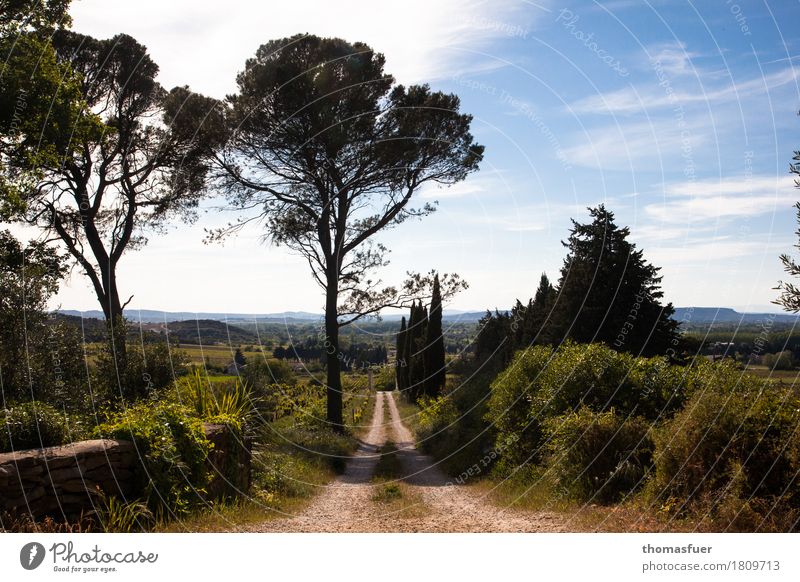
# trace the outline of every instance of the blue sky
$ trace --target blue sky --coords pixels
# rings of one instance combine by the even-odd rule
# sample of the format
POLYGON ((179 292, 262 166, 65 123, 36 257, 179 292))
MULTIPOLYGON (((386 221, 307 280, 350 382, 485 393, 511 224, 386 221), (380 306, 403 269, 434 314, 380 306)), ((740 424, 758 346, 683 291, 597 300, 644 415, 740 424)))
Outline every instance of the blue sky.
MULTIPOLYGON (((793 203, 800 197, 787 170, 794 148, 800 149, 800 92, 797 76, 798 37, 791 27, 799 15, 796 3, 726 2, 533 2, 411 1, 400 5, 358 1, 316 2, 300 0, 271 9, 263 3, 230 0, 222 13, 218 3, 91 0, 77 0, 72 8, 75 30, 103 37, 126 31, 146 45, 161 68, 160 82, 169 88, 180 83, 219 98, 234 90, 234 75, 262 42, 302 31, 367 43, 387 56, 387 70, 403 83, 425 82, 461 97, 463 110, 474 114, 474 134, 487 148, 481 171, 448 190, 427 190, 422 196, 439 200, 439 211, 421 222, 405 224, 380 238, 392 249, 392 264, 381 273, 385 282, 399 282, 406 270, 459 271, 471 287, 453 301, 452 308, 470 310, 510 306, 516 298, 530 298, 542 271, 557 279, 571 218, 586 219, 586 207, 604 202, 631 231, 633 240, 662 271, 666 299, 679 306, 730 306, 749 311, 773 310, 774 285, 784 276, 777 256, 796 244, 793 203)), ((261 242, 256 228, 223 246, 202 245, 203 228, 226 222, 229 217, 212 208, 194 227, 177 227, 122 262, 121 281, 124 295, 134 294, 133 308, 259 313, 289 310, 321 311, 322 299, 303 259, 261 242)), ((56 299, 64 308, 94 309, 97 302, 77 270, 56 299)))

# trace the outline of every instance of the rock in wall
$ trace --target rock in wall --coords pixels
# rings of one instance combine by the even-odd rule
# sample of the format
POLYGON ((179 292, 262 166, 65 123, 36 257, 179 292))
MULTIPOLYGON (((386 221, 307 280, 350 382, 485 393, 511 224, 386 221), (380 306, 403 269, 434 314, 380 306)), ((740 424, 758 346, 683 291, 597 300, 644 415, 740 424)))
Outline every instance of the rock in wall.
POLYGON ((133 443, 117 440, 100 439, 72 443, 64 446, 11 452, 0 454, 0 511, 29 515, 35 518, 47 515, 65 518, 74 517, 93 510, 97 505, 98 487, 106 496, 117 495, 124 499, 133 494, 133 473, 136 462, 136 453, 133 443))

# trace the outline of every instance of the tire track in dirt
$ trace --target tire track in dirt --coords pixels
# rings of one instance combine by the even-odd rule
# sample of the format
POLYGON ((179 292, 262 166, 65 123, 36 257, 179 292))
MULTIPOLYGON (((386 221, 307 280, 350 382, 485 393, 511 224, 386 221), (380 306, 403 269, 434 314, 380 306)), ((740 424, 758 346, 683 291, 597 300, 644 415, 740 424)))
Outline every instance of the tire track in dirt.
POLYGON ((374 413, 368 433, 361 441, 355 454, 348 462, 344 473, 315 498, 303 512, 293 517, 276 519, 239 528, 234 531, 255 532, 549 532, 561 531, 563 520, 553 513, 524 513, 495 507, 464 485, 453 485, 432 459, 417 450, 412 436, 400 417, 393 392, 376 392, 374 413), (427 511, 422 517, 402 517, 392 513, 387 514, 373 499, 375 489, 372 480, 379 457, 378 451, 389 440, 396 444, 405 475, 403 479, 413 493, 421 498, 427 511), (384 409, 388 410, 390 421, 384 424, 384 409))

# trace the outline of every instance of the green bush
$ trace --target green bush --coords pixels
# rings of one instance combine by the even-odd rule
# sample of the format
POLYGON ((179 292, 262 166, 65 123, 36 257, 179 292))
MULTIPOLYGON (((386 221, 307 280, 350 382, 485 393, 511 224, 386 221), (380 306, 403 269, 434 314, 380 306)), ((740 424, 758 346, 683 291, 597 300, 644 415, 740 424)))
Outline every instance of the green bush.
POLYGON ((683 405, 687 396, 703 384, 696 378, 712 365, 704 361, 692 366, 673 366, 663 358, 638 358, 626 353, 619 353, 602 344, 576 344, 567 342, 554 351, 550 347, 536 346, 519 352, 507 369, 500 373, 492 385, 486 418, 497 431, 496 447, 504 450, 503 464, 513 468, 527 462, 542 461, 544 439, 543 424, 550 418, 585 407, 595 412, 604 412, 613 408, 623 416, 635 415, 652 421, 668 418, 683 405))
POLYGON ((133 440, 142 461, 141 474, 148 504, 156 513, 166 511, 179 515, 185 514, 196 504, 201 501, 208 478, 205 461, 211 446, 203 431, 203 422, 187 407, 178 403, 166 400, 158 402, 142 401, 113 416, 110 421, 97 427, 100 437, 133 440))
POLYGON ((800 469, 800 401, 794 391, 743 373, 729 363, 704 369, 701 379, 706 389, 696 391, 683 410, 655 432, 655 478, 651 484, 650 493, 666 507, 685 509, 691 505, 709 502, 713 505, 728 498, 769 498, 796 507, 800 504, 800 495, 797 491, 796 478, 800 469))
POLYGON ((242 372, 243 379, 257 390, 270 385, 281 384, 294 385, 298 382, 295 374, 289 363, 283 360, 266 360, 262 357, 251 357, 242 372))
POLYGON ((775 354, 766 354, 764 357, 764 364, 771 370, 792 370, 795 365, 794 357, 791 351, 786 350, 775 354))
POLYGON ((125 372, 119 375, 112 351, 108 342, 103 342, 94 372, 96 391, 100 396, 115 399, 124 394, 129 400, 147 397, 173 384, 176 379, 186 374, 189 358, 185 352, 168 346, 166 342, 159 342, 143 344, 128 342, 126 351, 128 360, 125 372))
POLYGON ((374 372, 374 381, 375 389, 379 391, 391 391, 395 390, 396 384, 396 368, 388 365, 384 365, 374 372))
POLYGON ((63 413, 48 405, 41 402, 34 401, 13 405, 0 411, 4 425, 0 431, 0 452, 5 452, 61 445, 69 441, 69 431, 66 417, 63 413))
MULTIPOLYGON (((484 368, 479 371, 465 370, 464 376, 456 375, 448 375, 446 385, 442 396, 436 399, 421 399, 418 403, 420 410, 414 416, 416 427, 415 431, 420 448, 440 461, 440 465, 450 476, 459 477, 465 471, 479 462, 482 470, 488 470, 487 454, 493 447, 494 434, 487 426, 484 420, 489 387, 495 371, 484 368)), ((490 454, 490 460, 494 460, 495 456, 490 454)))
POLYGON ((545 346, 535 346, 518 353, 510 366, 500 373, 491 385, 491 395, 488 401, 486 418, 490 423, 497 435, 496 444, 497 448, 503 450, 503 464, 513 468, 530 461, 533 456, 538 455, 542 440, 541 420, 532 416, 532 404, 540 386, 540 379, 552 357, 552 350, 545 346))
POLYGON ((597 413, 583 406, 579 411, 546 420, 544 426, 547 441, 545 458, 549 477, 553 479, 560 490, 566 492, 568 496, 582 501, 591 500, 605 503, 614 502, 638 489, 643 483, 652 463, 653 442, 648 436, 650 423, 640 417, 623 417, 613 410, 597 413))
POLYGON ((458 421, 460 416, 459 412, 452 397, 442 395, 434 398, 429 396, 422 396, 418 401, 418 405, 420 409, 417 420, 417 430, 420 435, 432 435, 448 428, 458 421))

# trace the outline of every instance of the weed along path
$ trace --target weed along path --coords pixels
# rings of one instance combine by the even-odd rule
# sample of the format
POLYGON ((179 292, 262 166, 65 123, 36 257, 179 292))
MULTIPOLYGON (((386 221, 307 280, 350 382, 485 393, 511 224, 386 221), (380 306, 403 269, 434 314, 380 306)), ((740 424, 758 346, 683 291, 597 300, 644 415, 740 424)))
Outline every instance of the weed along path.
POLYGON ((349 460, 344 473, 321 492, 303 512, 290 518, 281 518, 240 528, 235 531, 266 532, 561 532, 562 521, 556 514, 519 512, 495 507, 465 486, 453 484, 435 465, 432 459, 416 450, 412 435, 402 421, 392 392, 377 392, 372 423, 354 456, 349 460), (376 493, 383 484, 376 484, 373 478, 381 456, 381 449, 388 443, 395 443, 402 474, 402 484, 399 495, 407 498, 407 504, 397 511, 396 504, 385 505, 379 501, 376 493))

